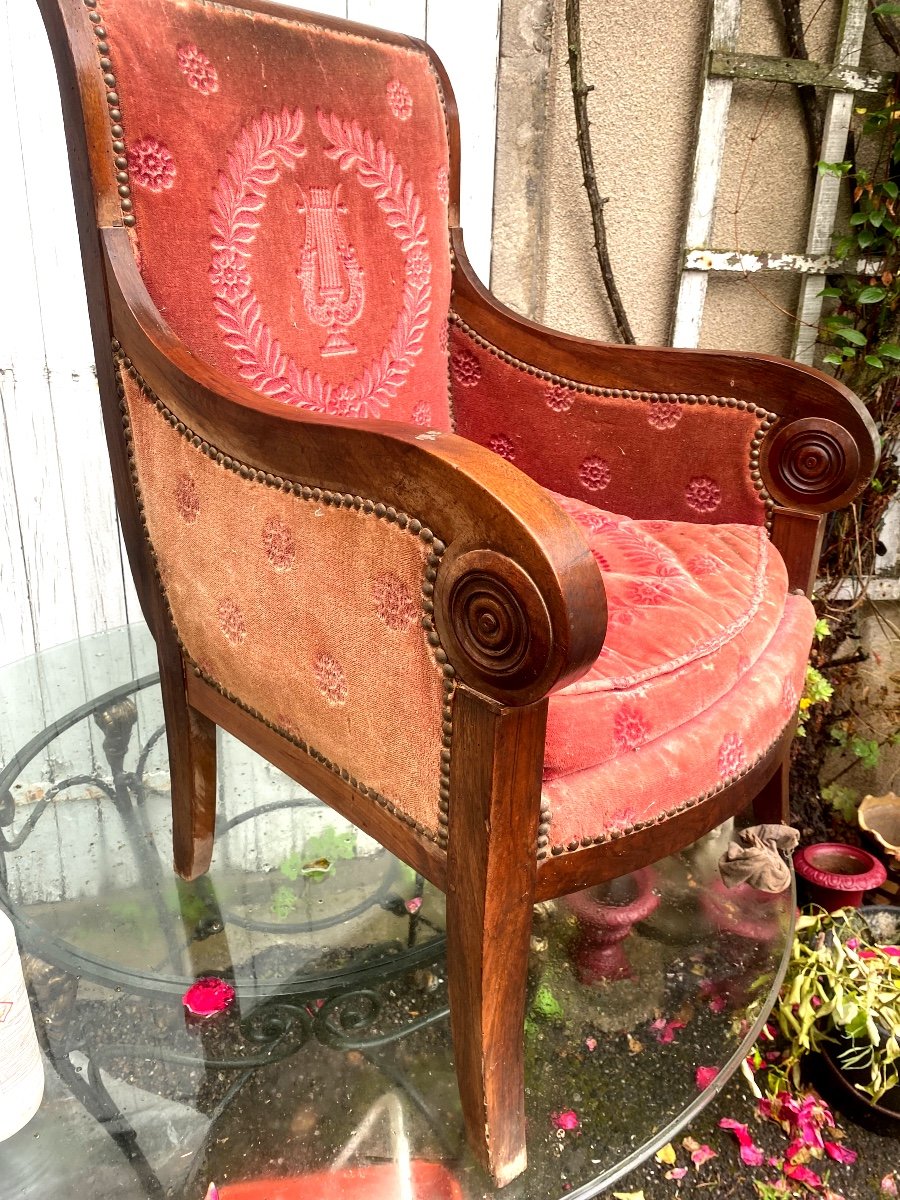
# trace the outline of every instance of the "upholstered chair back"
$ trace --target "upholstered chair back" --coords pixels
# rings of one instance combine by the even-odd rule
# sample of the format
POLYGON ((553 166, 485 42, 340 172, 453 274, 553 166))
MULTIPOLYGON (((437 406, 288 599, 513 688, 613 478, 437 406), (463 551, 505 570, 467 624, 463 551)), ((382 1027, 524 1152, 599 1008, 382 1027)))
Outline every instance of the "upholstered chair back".
POLYGON ((320 26, 313 17, 266 16, 197 0, 84 0, 94 26, 103 26, 98 48, 110 104, 112 142, 124 220, 131 232, 136 260, 150 295, 176 333, 197 356, 273 399, 332 416, 384 418, 449 429, 446 322, 450 285, 448 226, 448 135, 440 85, 426 51, 399 38, 394 42, 320 26))

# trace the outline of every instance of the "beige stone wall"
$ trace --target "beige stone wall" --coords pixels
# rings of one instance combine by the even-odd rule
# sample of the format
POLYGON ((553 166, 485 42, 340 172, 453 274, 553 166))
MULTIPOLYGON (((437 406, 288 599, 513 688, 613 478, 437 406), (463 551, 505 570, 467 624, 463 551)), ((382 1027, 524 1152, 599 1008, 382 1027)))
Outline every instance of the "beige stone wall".
MULTIPOLYGON (((682 246, 706 43, 707 0, 582 0, 584 76, 596 88, 589 98, 594 154, 602 195, 608 195, 606 222, 616 276, 638 342, 662 344, 669 340, 682 246)), ((504 0, 492 286, 498 295, 516 309, 565 331, 612 340, 616 339, 593 249, 589 210, 581 179, 568 71, 564 0, 504 0)), ((713 244, 723 249, 803 251, 813 182, 808 143, 795 88, 739 82, 734 89, 713 244)), ((789 354, 797 278, 770 272, 749 277, 718 275, 711 279, 702 329, 702 345, 789 354)), ((744 0, 739 49, 775 55, 787 54, 777 0, 744 0)), ((807 0, 804 7, 810 55, 820 61, 832 61, 838 1, 807 0)))

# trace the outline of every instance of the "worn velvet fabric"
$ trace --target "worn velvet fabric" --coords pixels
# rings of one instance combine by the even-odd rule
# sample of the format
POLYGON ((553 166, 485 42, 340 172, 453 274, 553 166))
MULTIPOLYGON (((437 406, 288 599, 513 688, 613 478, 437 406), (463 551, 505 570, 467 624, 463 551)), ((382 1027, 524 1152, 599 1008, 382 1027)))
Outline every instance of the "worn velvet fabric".
POLYGON ((198 356, 270 397, 317 412, 338 416, 381 417, 449 429, 446 340, 451 268, 447 230, 448 140, 439 86, 427 56, 421 51, 315 26, 314 18, 286 20, 194 0, 97 0, 105 28, 124 141, 137 262, 150 295, 179 336, 198 356))
POLYGON ((571 849, 628 829, 638 822, 660 820, 679 805, 720 790, 752 767, 776 741, 793 717, 802 689, 814 621, 813 607, 804 596, 787 595, 784 612, 764 650, 723 696, 708 707, 660 736, 647 738, 598 765, 544 781, 544 803, 551 813, 550 845, 571 849))
POLYGON ((362 510, 321 504, 244 478, 209 458, 178 433, 127 374, 124 380, 146 522, 179 637, 188 654, 208 678, 228 689, 287 735, 300 738, 386 798, 408 819, 436 835, 438 828, 443 677, 421 625, 427 546, 415 535, 362 510))
POLYGON ((450 377, 456 432, 497 452, 542 485, 597 506, 638 518, 714 523, 765 524, 765 502, 752 477, 751 454, 767 418, 764 408, 741 406, 735 399, 677 394, 677 379, 668 394, 615 390, 598 396, 572 385, 544 380, 451 323, 450 377))

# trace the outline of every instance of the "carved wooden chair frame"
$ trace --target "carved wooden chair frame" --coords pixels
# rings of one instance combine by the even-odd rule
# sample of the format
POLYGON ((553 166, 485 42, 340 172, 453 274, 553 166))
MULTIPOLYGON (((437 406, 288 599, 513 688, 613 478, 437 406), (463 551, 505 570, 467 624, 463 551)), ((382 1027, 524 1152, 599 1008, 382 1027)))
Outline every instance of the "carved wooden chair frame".
MULTIPOLYGON (((523 1018, 532 905, 629 872, 689 844, 752 801, 761 821, 786 817, 787 758, 793 727, 738 780, 667 815, 584 845, 550 846, 540 797, 548 696, 592 665, 604 643, 605 599, 600 570, 575 526, 531 479, 516 478, 493 452, 451 433, 424 438, 415 427, 330 421, 264 398, 194 358, 168 326, 145 290, 128 241, 129 207, 115 161, 123 152, 113 82, 96 70, 105 32, 95 12, 86 27, 78 0, 40 0, 60 79, 100 390, 119 513, 140 600, 158 647, 170 758, 176 871, 188 879, 207 870, 212 850, 216 793, 216 726, 229 731, 372 836, 447 894, 448 970, 456 1067, 469 1140, 482 1163, 502 1185, 525 1167, 523 1018), (133 474, 134 456, 122 394, 122 371, 135 374, 176 431, 231 472, 327 505, 362 508, 376 521, 399 521, 430 548, 423 619, 445 673, 445 743, 438 840, 395 818, 387 802, 298 738, 288 740, 237 697, 213 685, 182 653, 160 585, 133 474)), ((590 388, 661 393, 725 396, 738 408, 752 407, 762 395, 772 417, 752 452, 751 475, 770 495, 769 535, 787 563, 791 586, 809 594, 816 571, 825 513, 851 501, 870 476, 879 453, 872 423, 854 396, 837 382, 805 366, 759 355, 605 345, 547 330, 499 304, 469 269, 458 224, 459 136, 451 89, 436 58, 448 106, 451 150, 450 238, 455 262, 451 318, 488 346, 501 347, 529 374, 590 388)), ((411 46, 410 39, 315 16, 318 25, 411 46)), ((264 0, 240 0, 254 12, 289 15, 264 0)))

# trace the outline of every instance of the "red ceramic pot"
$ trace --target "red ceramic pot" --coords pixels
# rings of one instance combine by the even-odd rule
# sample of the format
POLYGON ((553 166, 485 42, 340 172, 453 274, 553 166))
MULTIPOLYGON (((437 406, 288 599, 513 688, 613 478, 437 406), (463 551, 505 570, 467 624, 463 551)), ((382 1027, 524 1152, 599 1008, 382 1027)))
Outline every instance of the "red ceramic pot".
POLYGON ((589 985, 600 981, 632 978, 632 971, 622 944, 636 922, 646 919, 658 906, 659 898, 653 891, 655 876, 652 868, 642 868, 609 884, 573 893, 565 898, 565 902, 578 919, 579 933, 571 952, 580 982, 589 985))
POLYGON ((809 900, 830 912, 843 907, 860 907, 865 892, 881 886, 886 878, 886 869, 878 859, 862 848, 840 843, 820 843, 799 848, 793 859, 796 874, 803 880, 809 900))

